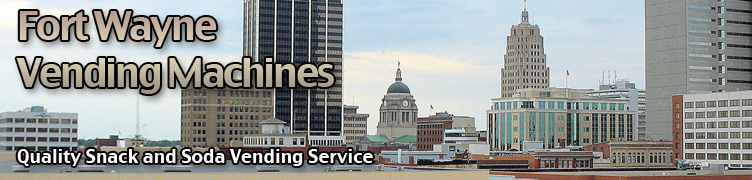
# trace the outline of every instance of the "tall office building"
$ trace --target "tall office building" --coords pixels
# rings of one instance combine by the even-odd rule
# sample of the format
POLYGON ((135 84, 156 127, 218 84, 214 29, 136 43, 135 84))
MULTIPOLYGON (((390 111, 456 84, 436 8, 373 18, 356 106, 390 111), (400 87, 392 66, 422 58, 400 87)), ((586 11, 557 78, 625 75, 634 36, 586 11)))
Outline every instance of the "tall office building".
POLYGON ((504 56, 504 66, 501 70, 501 97, 512 97, 517 89, 534 88, 549 88, 549 69, 546 65, 546 57, 543 46, 543 38, 540 34, 540 29, 538 25, 530 24, 527 10, 522 10, 522 16, 521 23, 517 25, 513 25, 511 29, 511 35, 507 37, 507 42, 506 53, 504 56))
POLYGON ((752 2, 745 0, 645 0, 646 56, 647 124, 649 136, 657 140, 671 140, 671 96, 677 94, 686 94, 720 92, 752 89, 752 2))
POLYGON ((243 46, 244 55, 253 57, 257 61, 266 57, 274 57, 276 62, 291 62, 296 64, 309 63, 319 64, 324 62, 334 64, 333 71, 336 81, 332 88, 324 89, 306 89, 302 88, 288 89, 275 89, 273 96, 274 116, 290 125, 293 133, 307 133, 312 136, 342 137, 342 59, 343 5, 341 0, 246 0, 244 4, 244 42, 243 46))
POLYGON ((206 147, 229 146, 231 140, 242 140, 245 135, 254 134, 259 134, 261 130, 260 122, 271 117, 272 117, 272 90, 260 89, 183 89, 181 97, 181 145, 184 147, 206 147))
POLYGON ((78 113, 49 112, 41 106, 32 106, 21 111, 0 113, 0 151, 14 151, 23 148, 33 151, 49 151, 54 148, 58 148, 66 150, 75 151, 78 146, 77 138, 78 126, 78 113))

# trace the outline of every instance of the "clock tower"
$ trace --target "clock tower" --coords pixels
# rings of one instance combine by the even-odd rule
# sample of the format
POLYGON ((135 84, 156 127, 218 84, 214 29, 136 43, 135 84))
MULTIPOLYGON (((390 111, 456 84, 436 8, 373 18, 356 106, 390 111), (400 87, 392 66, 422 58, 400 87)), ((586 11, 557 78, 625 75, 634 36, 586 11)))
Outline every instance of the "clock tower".
POLYGON ((417 135, 417 122, 418 108, 408 86, 402 82, 401 71, 398 64, 398 69, 397 67, 395 82, 389 86, 387 93, 382 100, 379 114, 380 118, 377 128, 377 134, 384 135, 392 140, 399 138, 406 135, 417 135))

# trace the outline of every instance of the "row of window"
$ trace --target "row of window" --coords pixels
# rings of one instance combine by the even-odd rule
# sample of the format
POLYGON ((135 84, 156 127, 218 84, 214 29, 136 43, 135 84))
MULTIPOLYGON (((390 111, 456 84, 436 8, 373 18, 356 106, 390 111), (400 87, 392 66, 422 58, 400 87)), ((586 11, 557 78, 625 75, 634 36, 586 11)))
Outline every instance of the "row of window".
POLYGON ((733 153, 729 154, 725 153, 685 153, 685 159, 693 160, 752 160, 752 154, 739 154, 733 153))
MULTIPOLYGON (((752 121, 722 121, 718 122, 685 122, 684 127, 684 129, 703 129, 724 128, 752 128, 752 121)), ((678 126, 677 129, 679 129, 678 126)))
MULTIPOLYGON (((718 111, 696 112, 685 112, 684 117, 684 119, 705 118, 717 118, 738 117, 752 117, 752 110, 733 110, 731 111, 718 111)), ((678 113, 676 115, 678 120, 680 114, 678 113)))
POLYGON ((752 106, 752 99, 737 99, 733 100, 727 100, 709 101, 684 102, 684 108, 686 109, 697 108, 701 108, 726 107, 747 106, 752 106))
POLYGON ((0 123, 31 123, 50 124, 76 124, 78 123, 78 119, 57 119, 37 118, 6 118, 2 120, 0 120, 0 123))
POLYGON ((27 147, 21 146, 6 146, 5 149, 7 151, 16 151, 21 149, 22 148, 26 148, 27 150, 34 151, 48 151, 54 149, 60 149, 72 151, 76 151, 77 149, 77 147, 56 147, 38 146, 25 146, 27 147))
POLYGON ((752 143, 685 143, 684 149, 752 149, 752 143))
POLYGON ((581 109, 588 110, 618 110, 622 111, 627 109, 627 105, 624 103, 609 103, 587 102, 575 102, 553 101, 512 101, 508 102, 498 102, 494 103, 494 110, 513 109, 527 108, 548 109, 570 109, 577 110, 581 109))
POLYGON ((649 163, 653 164, 657 163, 664 164, 672 162, 673 158, 668 156, 671 154, 665 153, 626 153, 620 152, 622 153, 614 153, 611 159, 612 163, 623 164, 649 163))
POLYGON ((77 142, 77 138, 75 137, 25 137, 5 137, 4 140, 6 142, 77 142))
POLYGON ((685 133, 685 139, 752 139, 752 132, 699 132, 693 133, 689 132, 691 133, 685 133))
POLYGON ((21 132, 36 133, 77 133, 77 128, 30 128, 16 127, 14 128, 10 127, 6 127, 4 132, 14 132, 21 133, 21 132))

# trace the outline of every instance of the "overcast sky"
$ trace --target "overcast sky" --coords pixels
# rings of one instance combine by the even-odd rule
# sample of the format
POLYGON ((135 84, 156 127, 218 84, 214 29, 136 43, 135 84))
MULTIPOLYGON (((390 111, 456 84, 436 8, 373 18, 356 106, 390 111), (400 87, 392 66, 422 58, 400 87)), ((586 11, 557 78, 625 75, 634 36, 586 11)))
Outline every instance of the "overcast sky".
MULTIPOLYGON (((214 2, 189 1, 3 1, 0 10, 0 82, 3 86, 0 96, 0 112, 15 111, 34 105, 42 105, 52 112, 79 112, 79 138, 96 138, 119 133, 127 137, 135 133, 136 90, 49 90, 38 86, 31 90, 24 89, 14 61, 14 56, 44 56, 45 61, 86 63, 94 61, 100 55, 116 56, 120 62, 166 62, 167 56, 176 56, 184 62, 196 56, 203 56, 205 62, 224 62, 239 61, 242 54, 242 0, 214 2), (215 42, 166 42, 163 49, 153 49, 151 43, 89 41, 44 43, 32 35, 28 42, 17 42, 17 11, 22 8, 38 8, 42 15, 72 14, 82 8, 90 18, 86 31, 92 39, 97 37, 90 9, 133 9, 135 14, 150 15, 194 15, 212 15, 217 19, 220 29, 215 42)), ((416 99, 420 116, 428 116, 430 104, 435 108, 432 112, 445 111, 457 115, 467 115, 476 117, 478 129, 485 129, 485 111, 491 106, 490 99, 500 96, 500 69, 503 65, 505 39, 512 25, 520 23, 520 12, 523 8, 522 0, 485 1, 385 0, 346 0, 344 7, 344 100, 346 105, 354 104, 360 106, 359 112, 370 114, 368 134, 375 134, 380 102, 388 87, 393 81, 398 59, 402 64, 402 77, 416 99)), ((548 65, 551 69, 551 86, 564 87, 567 68, 570 73, 568 86, 575 88, 596 88, 604 71, 616 71, 619 79, 628 79, 636 83, 638 88, 644 88, 644 2, 636 0, 625 1, 611 0, 530 0, 527 7, 530 12, 532 23, 540 25, 548 65)), ((141 97, 141 119, 145 126, 142 133, 149 139, 180 139, 180 90, 164 88, 156 97, 141 97)))

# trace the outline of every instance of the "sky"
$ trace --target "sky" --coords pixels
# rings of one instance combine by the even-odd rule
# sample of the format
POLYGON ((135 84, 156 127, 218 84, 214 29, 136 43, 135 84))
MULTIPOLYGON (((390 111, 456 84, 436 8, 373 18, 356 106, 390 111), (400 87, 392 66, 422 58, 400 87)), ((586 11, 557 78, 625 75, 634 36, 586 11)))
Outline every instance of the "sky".
MULTIPOLYGON (((147 138, 176 140, 180 139, 180 89, 162 89, 157 96, 139 96, 137 90, 45 89, 38 85, 33 89, 24 88, 14 60, 14 56, 43 56, 46 62, 94 62, 97 56, 116 56, 119 62, 166 62, 167 56, 175 56, 182 62, 187 62, 195 56, 203 56, 205 62, 238 62, 242 56, 242 0, 200 1, 139 1, 135 0, 105 1, 11 1, 1 1, 0 14, 0 82, 3 86, 0 96, 0 112, 15 111, 34 105, 43 105, 51 112, 79 112, 79 139, 88 139, 117 134, 128 136, 135 134, 137 101, 139 99, 143 135, 147 138), (210 42, 166 42, 162 49, 152 49, 153 42, 101 42, 94 40, 87 42, 43 42, 32 35, 27 43, 17 41, 17 11, 25 8, 40 9, 42 15, 70 15, 81 9, 91 17, 85 31, 93 38, 98 38, 93 23, 92 9, 133 9, 135 15, 190 15, 194 16, 211 15, 218 20, 217 40, 210 42)), ((401 64, 403 81, 409 86, 419 108, 419 116, 446 111, 452 114, 476 117, 478 130, 485 130, 485 110, 489 109, 492 98, 500 97, 500 69, 503 65, 505 42, 512 25, 519 24, 523 0, 455 1, 415 0, 408 1, 390 0, 348 0, 344 2, 343 97, 345 105, 360 105, 359 113, 370 114, 368 132, 375 135, 379 106, 388 86, 393 83, 398 60, 401 64)), ((527 6, 532 23, 540 25, 548 65, 551 70, 551 86, 596 89, 605 71, 636 83, 638 88, 644 88, 644 1, 594 0, 529 0, 527 6), (566 70, 570 72, 567 83, 566 70)))

